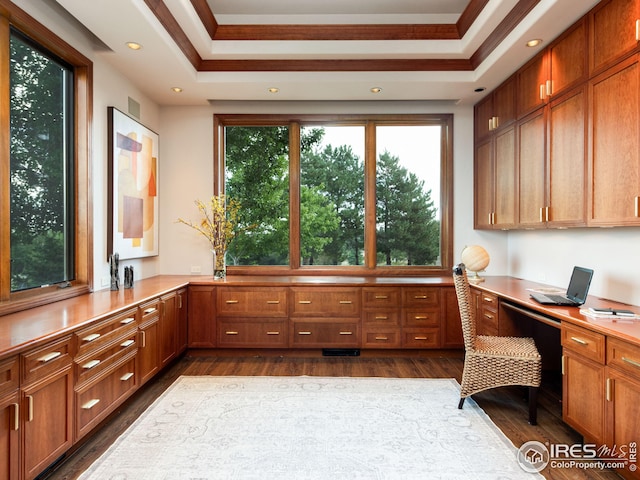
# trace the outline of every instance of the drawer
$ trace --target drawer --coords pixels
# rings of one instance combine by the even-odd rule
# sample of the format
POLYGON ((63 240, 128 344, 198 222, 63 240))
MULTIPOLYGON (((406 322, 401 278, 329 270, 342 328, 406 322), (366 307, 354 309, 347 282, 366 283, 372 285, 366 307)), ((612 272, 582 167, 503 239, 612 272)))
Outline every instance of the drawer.
POLYGON ((483 306, 480 311, 481 318, 477 320, 481 323, 486 330, 498 332, 498 315, 497 310, 491 309, 493 308, 483 306))
POLYGON ((160 299, 156 299, 141 305, 138 307, 140 314, 140 324, 142 325, 148 321, 152 321, 155 319, 159 318, 159 313, 160 299))
POLYGON ((360 343, 360 332, 358 323, 344 322, 294 322, 292 329, 290 346, 295 347, 358 347, 360 343))
POLYGON ((481 291, 479 294, 479 296, 481 307, 486 307, 497 311, 498 307, 498 297, 493 294, 481 291))
POLYGON ((434 308, 406 309, 403 310, 403 325, 406 326, 420 327, 425 326, 431 326, 440 327, 440 309, 436 307, 434 308))
POLYGON ((637 377, 640 377, 640 347, 615 338, 608 337, 607 342, 607 363, 609 366, 617 368, 637 377))
POLYGON ((22 367, 22 379, 24 383, 29 383, 42 378, 58 370, 71 365, 72 361, 70 351, 71 337, 69 336, 34 350, 21 354, 23 366, 22 367))
POLYGON ((327 316, 336 317, 360 317, 361 293, 359 288, 341 288, 291 287, 291 316, 302 316, 323 317, 327 316))
POLYGON ((73 333, 76 347, 76 356, 84 355, 92 349, 100 348, 109 343, 136 324, 137 308, 133 308, 96 324, 73 333))
POLYGON ((392 325, 400 325, 400 315, 398 309, 378 309, 374 311, 367 311, 363 312, 363 321, 367 324, 392 325))
POLYGON ((380 288, 376 287, 374 288, 363 288, 363 292, 362 296, 363 300, 363 308, 383 308, 396 307, 400 306, 401 299, 400 290, 399 288, 380 288))
POLYGON ((76 386, 88 381, 97 375, 112 367, 116 363, 129 354, 136 351, 138 347, 138 331, 135 325, 112 343, 100 349, 90 351, 87 355, 80 357, 76 357, 74 361, 75 365, 75 378, 76 386))
POLYGON ((402 334, 402 347, 409 348, 436 348, 440 347, 440 329, 436 328, 423 329, 413 328, 404 328, 402 334))
POLYGON ((602 364, 605 362, 605 336, 584 328, 563 322, 561 328, 561 342, 563 347, 602 364))
POLYGON ((282 321, 240 322, 228 322, 223 319, 218 323, 218 347, 261 347, 266 348, 271 347, 283 348, 288 346, 288 338, 287 321, 282 321))
POLYGON ((219 316, 238 316, 242 317, 253 316, 269 316, 286 317, 288 310, 288 290, 285 288, 262 288, 240 287, 219 287, 217 290, 217 311, 219 316))
POLYGON ((364 328, 362 346, 372 348, 399 348, 401 344, 401 340, 400 329, 368 329, 364 328))
POLYGON ((6 393, 15 391, 19 386, 19 356, 14 356, 0 361, 0 397, 6 393))
POLYGON ((435 306, 439 305, 439 297, 440 289, 435 287, 406 287, 402 289, 403 295, 403 307, 418 307, 426 305, 431 306, 435 306))
POLYGON ((110 413, 130 394, 137 388, 137 379, 135 373, 135 353, 132 353, 111 371, 99 377, 93 382, 76 391, 76 435, 77 439, 89 432, 110 413))

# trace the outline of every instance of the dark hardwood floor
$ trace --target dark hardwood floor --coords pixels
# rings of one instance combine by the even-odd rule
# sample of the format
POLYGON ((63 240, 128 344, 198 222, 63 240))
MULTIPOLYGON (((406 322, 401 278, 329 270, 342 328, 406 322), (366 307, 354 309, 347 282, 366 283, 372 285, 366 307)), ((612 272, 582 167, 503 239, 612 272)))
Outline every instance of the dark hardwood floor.
MULTIPOLYGON (((52 480, 75 479, 117 439, 154 400, 181 375, 250 376, 317 376, 425 378, 455 378, 460 383, 463 363, 463 352, 364 352, 360 357, 324 357, 318 352, 291 352, 219 351, 213 356, 193 353, 183 357, 132 397, 101 427, 43 477, 52 480)), ((547 380, 540 392, 538 400, 538 426, 528 425, 528 406, 525 388, 500 388, 474 395, 474 399, 517 447, 530 440, 536 440, 541 442, 574 444, 582 442, 582 437, 561 421, 560 379, 546 372, 547 380)), ((548 467, 542 472, 547 479, 621 479, 615 472, 607 471, 568 469, 552 469, 548 467)))

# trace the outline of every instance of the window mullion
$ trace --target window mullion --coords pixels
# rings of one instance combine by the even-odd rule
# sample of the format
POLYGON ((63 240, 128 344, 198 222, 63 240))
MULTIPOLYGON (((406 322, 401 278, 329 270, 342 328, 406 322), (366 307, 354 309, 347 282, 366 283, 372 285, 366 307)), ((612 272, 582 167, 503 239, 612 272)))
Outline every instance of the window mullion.
POLYGON ((300 150, 301 146, 300 137, 300 123, 296 122, 292 122, 289 126, 289 207, 290 213, 289 217, 290 227, 289 243, 290 259, 290 267, 293 269, 299 269, 301 265, 300 251, 300 150))
POLYGON ((371 269, 375 269, 377 264, 376 239, 376 138, 376 123, 371 121, 366 123, 365 128, 365 163, 364 167, 365 181, 364 201, 365 205, 365 267, 371 269))
POLYGON ((10 64, 10 27, 8 19, 0 15, 0 100, 0 149, 0 262, 0 301, 9 300, 11 295, 11 279, 10 230, 10 121, 10 64))

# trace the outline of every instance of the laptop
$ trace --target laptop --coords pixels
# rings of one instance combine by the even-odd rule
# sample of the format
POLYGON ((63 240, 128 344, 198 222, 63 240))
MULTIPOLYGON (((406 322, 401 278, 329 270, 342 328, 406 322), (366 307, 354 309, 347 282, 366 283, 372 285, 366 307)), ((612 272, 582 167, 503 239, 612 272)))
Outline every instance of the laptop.
POLYGON ((581 267, 575 266, 572 273, 566 295, 535 293, 530 294, 531 298, 541 304, 548 305, 575 306, 579 306, 585 303, 593 274, 593 270, 581 267))

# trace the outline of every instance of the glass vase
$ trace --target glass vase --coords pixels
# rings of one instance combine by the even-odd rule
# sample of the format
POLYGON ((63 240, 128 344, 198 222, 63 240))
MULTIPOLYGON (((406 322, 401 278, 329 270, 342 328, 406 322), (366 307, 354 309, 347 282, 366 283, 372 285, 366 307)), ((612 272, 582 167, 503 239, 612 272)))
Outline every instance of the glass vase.
POLYGON ((222 279, 226 279, 226 263, 225 259, 226 255, 225 252, 217 253, 213 250, 213 258, 214 276, 213 274, 215 280, 222 279))

